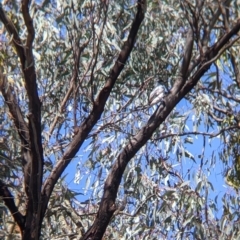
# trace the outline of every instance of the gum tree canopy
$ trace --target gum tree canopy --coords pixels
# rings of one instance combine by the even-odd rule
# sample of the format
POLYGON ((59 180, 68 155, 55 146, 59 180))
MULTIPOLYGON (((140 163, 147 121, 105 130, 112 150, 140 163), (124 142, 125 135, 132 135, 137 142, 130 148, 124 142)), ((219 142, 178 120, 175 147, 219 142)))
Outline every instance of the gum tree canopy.
POLYGON ((240 157, 238 146, 240 141, 239 126, 240 117, 238 105, 240 101, 240 70, 239 57, 240 3, 236 0, 163 1, 159 0, 120 1, 100 0, 42 0, 34 1, 4 0, 0 6, 0 75, 1 105, 0 112, 0 239, 7 239, 145 239, 237 239, 240 233, 240 222, 238 190, 240 186, 240 157), (156 86, 163 86, 165 90, 164 98, 156 104, 149 104, 149 95, 156 86), (65 180, 66 174, 74 176, 77 192, 71 191, 65 180), (74 172, 65 171, 69 165, 74 172), (71 163, 75 158, 78 163, 71 163))

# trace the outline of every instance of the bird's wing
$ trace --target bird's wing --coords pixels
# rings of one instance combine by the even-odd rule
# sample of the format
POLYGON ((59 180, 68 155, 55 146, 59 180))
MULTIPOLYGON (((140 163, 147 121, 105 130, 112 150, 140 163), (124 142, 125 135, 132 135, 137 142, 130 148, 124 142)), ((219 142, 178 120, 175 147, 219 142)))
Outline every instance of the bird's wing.
POLYGON ((153 100, 153 99, 160 95, 164 92, 164 88, 161 86, 156 87, 150 94, 149 99, 150 104, 153 100))
POLYGON ((154 98, 156 94, 156 89, 154 89, 150 94, 149 98, 149 102, 153 102, 152 101, 154 98))

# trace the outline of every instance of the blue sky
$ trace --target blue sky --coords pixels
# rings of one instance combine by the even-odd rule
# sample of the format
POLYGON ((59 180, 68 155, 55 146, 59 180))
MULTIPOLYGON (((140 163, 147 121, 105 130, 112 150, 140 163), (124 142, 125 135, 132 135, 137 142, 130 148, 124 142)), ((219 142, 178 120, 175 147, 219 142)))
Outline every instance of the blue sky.
MULTIPOLYGON (((214 200, 217 195, 218 199, 217 205, 218 209, 216 216, 219 217, 222 215, 222 204, 221 199, 224 193, 228 191, 230 187, 225 184, 223 176, 223 164, 221 164, 221 160, 218 159, 218 152, 221 151, 221 143, 219 138, 211 139, 209 142, 209 137, 205 137, 206 145, 203 153, 203 137, 200 135, 191 135, 194 139, 194 144, 186 144, 186 148, 194 157, 196 162, 188 158, 183 159, 177 169, 181 170, 185 179, 190 181, 190 186, 194 189, 197 185, 197 180, 195 175, 199 173, 201 166, 201 160, 200 156, 204 153, 203 164, 201 171, 202 171, 208 176, 208 180, 213 184, 214 190, 209 192, 209 199, 214 200), (215 161, 216 158, 216 164, 213 164, 210 168, 209 163, 211 161, 215 161), (190 169, 190 179, 188 179, 188 169, 190 169)), ((68 187, 73 190, 82 194, 77 197, 80 202, 88 200, 91 195, 91 191, 84 193, 86 181, 89 175, 93 174, 91 177, 91 183, 94 182, 94 174, 96 174, 96 171, 91 172, 85 171, 84 165, 88 158, 88 152, 83 151, 88 147, 90 140, 86 140, 83 145, 78 154, 79 156, 72 161, 64 172, 63 175, 67 174, 65 179, 68 187), (74 179, 78 164, 80 164, 80 169, 84 169, 81 173, 82 178, 79 184, 74 184, 74 179)), ((193 123, 190 117, 187 123, 189 131, 193 131, 193 123)), ((183 100, 179 104, 178 108, 187 107, 183 100)), ((204 131, 203 127, 199 127, 199 131, 204 131)), ((176 160, 176 156, 174 156, 176 160)))

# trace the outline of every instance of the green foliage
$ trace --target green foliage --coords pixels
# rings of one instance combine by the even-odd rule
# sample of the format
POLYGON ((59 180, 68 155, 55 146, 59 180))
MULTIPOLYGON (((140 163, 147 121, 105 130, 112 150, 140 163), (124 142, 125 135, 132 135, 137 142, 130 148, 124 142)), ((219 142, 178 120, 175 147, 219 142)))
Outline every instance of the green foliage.
MULTIPOLYGON (((235 72, 239 65, 239 39, 233 46, 222 54, 192 90, 173 110, 155 132, 147 144, 138 151, 126 168, 120 185, 116 203, 118 208, 109 225, 104 239, 236 239, 239 234, 239 198, 234 189, 239 189, 240 179, 239 127, 234 118, 239 111, 240 93, 240 84, 235 72), (211 177, 216 173, 232 187, 225 188, 211 177)), ((58 182, 51 196, 42 229, 42 239, 75 239, 85 233, 94 221, 102 195, 104 182, 116 158, 129 141, 144 125, 157 108, 148 106, 148 95, 160 83, 169 91, 180 74, 179 70, 183 57, 186 38, 192 16, 189 5, 193 9, 198 1, 187 4, 188 1, 161 1, 151 0, 130 56, 111 93, 102 116, 86 139, 85 144, 75 157, 80 159, 75 180, 81 188, 80 195, 68 189, 62 177, 58 182)), ((44 149, 44 179, 48 176, 63 154, 74 135, 74 128, 84 122, 92 109, 94 100, 106 82, 121 49, 128 36, 137 8, 135 1, 109 1, 107 8, 103 8, 105 1, 84 1, 80 0, 64 1, 33 1, 30 5, 30 14, 33 18, 35 33, 33 52, 37 77, 38 91, 42 105, 42 138, 44 149)), ((0 176, 9 186, 20 210, 24 213, 24 191, 20 141, 5 102, 1 97, 0 120, 0 165, 2 170, 0 176)), ((0 65, 6 75, 20 106, 26 121, 29 109, 23 77, 16 51, 12 46, 11 37, 2 26, 1 40, 0 65)), ((216 20, 212 21, 218 10, 218 1, 204 1, 198 20, 199 39, 204 27, 212 25, 209 37, 204 40, 209 48, 222 35, 225 28, 224 14, 220 13, 216 20)), ((17 1, 4 6, 25 44, 27 30, 17 1)), ((1 202, 0 209, 0 234, 17 239, 15 229, 9 227, 12 223, 12 218, 1 202)), ((228 26, 230 30, 239 16, 239 8, 234 1, 227 1, 229 6, 228 26)), ((193 62, 200 57, 200 47, 195 35, 192 57, 193 62)), ((197 70, 191 65, 192 69, 188 77, 192 77, 197 70)))

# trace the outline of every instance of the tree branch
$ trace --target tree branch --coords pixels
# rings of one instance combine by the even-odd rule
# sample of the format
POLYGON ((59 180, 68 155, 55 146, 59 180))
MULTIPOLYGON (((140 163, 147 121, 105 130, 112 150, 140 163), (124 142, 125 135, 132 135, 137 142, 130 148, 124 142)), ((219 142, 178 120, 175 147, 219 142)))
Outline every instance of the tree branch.
MULTIPOLYGON (((43 217, 47 206, 48 200, 50 196, 54 186, 60 176, 69 163, 76 154, 84 141, 92 129, 100 118, 105 106, 107 100, 113 87, 127 60, 134 46, 135 40, 136 39, 138 30, 144 17, 144 9, 142 9, 143 4, 139 1, 137 14, 134 20, 127 40, 124 44, 121 51, 115 64, 110 72, 110 75, 105 84, 93 104, 93 108, 91 112, 85 121, 81 125, 78 132, 73 139, 68 148, 65 152, 61 160, 57 164, 50 175, 46 180, 43 187, 42 194, 45 197, 43 201, 42 216, 43 217)), ((103 228, 103 233, 105 230, 103 228)))
MULTIPOLYGON (((21 66, 24 77, 26 89, 29 101, 29 138, 29 151, 25 151, 23 154, 24 158, 24 174, 26 189, 26 193, 28 197, 26 224, 25 228, 30 230, 33 223, 34 225, 34 231, 37 232, 36 236, 39 235, 39 227, 40 207, 39 203, 41 192, 43 168, 43 151, 42 147, 41 124, 41 104, 38 95, 35 66, 34 65, 34 60, 32 50, 32 45, 35 33, 32 20, 29 13, 30 0, 22 0, 22 12, 25 24, 28 32, 27 37, 26 46, 23 45, 16 29, 10 19, 5 14, 1 5, 0 8, 0 18, 10 35, 13 36, 13 44, 16 49, 19 59, 20 57, 21 66)), ((24 231, 24 237, 28 237, 30 233, 28 231, 24 231)), ((17 129, 20 126, 16 125, 17 129)))
POLYGON ((216 116, 210 111, 208 113, 215 121, 219 123, 223 122, 223 119, 221 118, 219 118, 216 116))
POLYGON ((4 74, 0 73, 0 91, 1 91, 7 105, 12 116, 12 119, 16 127, 20 138, 22 143, 22 147, 28 149, 29 149, 28 142, 29 144, 29 133, 28 128, 23 116, 20 108, 17 102, 15 95, 14 95, 12 86, 8 84, 8 82, 6 77, 4 74))
POLYGON ((224 132, 226 131, 238 129, 240 128, 237 126, 233 126, 231 127, 230 127, 222 129, 219 131, 215 133, 200 132, 196 131, 188 132, 179 133, 175 133, 165 134, 159 137, 152 139, 157 141, 170 137, 181 136, 196 135, 209 136, 211 138, 217 137, 218 136, 224 132))
POLYGON ((12 119, 17 130, 21 141, 21 145, 23 157, 23 161, 22 163, 24 170, 25 189, 27 193, 28 191, 28 187, 30 179, 29 170, 30 166, 27 162, 29 158, 29 154, 30 146, 29 142, 30 138, 29 134, 29 130, 23 116, 20 108, 17 102, 12 86, 8 84, 8 82, 6 78, 6 76, 1 73, 0 74, 0 89, 11 114, 12 118, 12 119))
POLYGON ((190 26, 190 29, 188 31, 186 40, 184 54, 181 69, 181 75, 182 79, 185 79, 187 75, 188 69, 190 62, 192 54, 193 44, 193 31, 190 26))
POLYGON ((192 88, 196 85, 199 80, 209 68, 211 64, 215 59, 221 49, 230 39, 233 36, 239 31, 240 27, 240 19, 230 32, 225 34, 208 52, 206 56, 207 58, 202 61, 199 68, 195 74, 187 81, 181 89, 179 89, 179 81, 176 81, 173 87, 168 95, 164 98, 164 103, 160 104, 157 109, 151 117, 148 122, 136 135, 129 140, 129 142, 120 153, 112 167, 111 171, 108 176, 105 182, 103 196, 100 205, 98 213, 94 222, 82 239, 82 240, 89 239, 101 239, 110 220, 113 214, 116 209, 115 201, 122 176, 126 167, 129 162, 139 150, 151 137, 153 133, 166 118, 173 109, 186 94, 190 92, 192 88))
MULTIPOLYGON (((180 94, 183 94, 184 92, 188 92, 195 86, 198 81, 209 68, 210 68, 211 64, 219 58, 221 54, 234 44, 239 38, 239 37, 236 38, 230 42, 229 41, 233 36, 237 35, 238 32, 240 28, 240 19, 238 19, 236 23, 233 27, 230 32, 225 33, 214 45, 205 52, 203 57, 202 58, 203 60, 198 64, 199 68, 197 70, 189 80, 188 80, 180 91, 180 94)), ((176 92, 177 88, 174 83, 174 86, 172 90, 172 92, 176 92)), ((193 71, 193 67, 191 70, 193 71)), ((196 60, 199 61, 199 60, 200 59, 196 60)))
POLYGON ((32 44, 34 40, 35 34, 35 30, 34 30, 32 18, 30 17, 29 10, 30 1, 28 0, 23 0, 22 3, 22 12, 25 24, 27 28, 28 34, 27 36, 26 49, 27 54, 26 55, 28 63, 31 63, 29 62, 33 61, 32 48, 32 44))
POLYGON ((24 217, 19 211, 16 205, 15 204, 14 199, 6 184, 2 181, 0 179, 0 195, 2 198, 5 204, 11 213, 11 214, 15 221, 18 225, 21 231, 22 232, 24 228, 25 219, 24 217))
MULTIPOLYGON (((29 101, 29 110, 31 117, 32 121, 35 123, 31 125, 36 129, 30 128, 29 136, 29 151, 24 151, 24 173, 26 189, 29 190, 28 185, 30 180, 29 177, 30 175, 37 185, 34 185, 32 191, 37 191, 40 193, 41 187, 43 163, 43 152, 42 148, 41 127, 41 106, 40 101, 38 95, 36 78, 36 74, 34 65, 34 61, 32 51, 32 45, 34 38, 34 32, 33 23, 29 13, 29 0, 23 0, 22 5, 22 11, 24 19, 28 32, 26 46, 24 46, 13 23, 11 21, 5 14, 0 4, 0 19, 3 23, 7 30, 10 36, 13 36, 12 42, 16 50, 21 63, 22 71, 23 71, 26 88, 29 101), (33 171, 39 173, 35 175, 29 174, 34 167, 36 169, 33 171), (36 144, 30 144, 31 143, 37 143, 38 147, 36 148, 36 144), (31 155, 29 152, 31 148, 31 155), (35 181, 37 177, 39 180, 35 181)), ((30 200, 32 196, 36 196, 40 194, 34 194, 27 191, 26 192, 30 200)), ((33 201, 38 203, 38 198, 33 201)), ((18 128, 19 128, 19 125, 14 125, 18 128)))
POLYGON ((224 92, 219 90, 213 90, 206 87, 202 87, 199 89, 207 91, 213 94, 215 94, 215 93, 224 97, 228 99, 228 100, 232 100, 238 103, 240 103, 240 99, 235 97, 232 95, 227 94, 224 90, 224 92))
POLYGON ((4 25, 8 32, 11 37, 12 35, 12 41, 15 48, 22 64, 24 64, 25 61, 24 52, 23 44, 13 23, 12 22, 5 14, 2 8, 2 6, 0 3, 0 20, 4 25))
MULTIPOLYGON (((81 55, 86 46, 88 45, 89 41, 88 39, 82 46, 77 48, 75 62, 74 66, 74 70, 70 81, 70 87, 67 92, 65 96, 60 105, 59 113, 61 114, 63 112, 67 102, 68 101, 70 96, 73 91, 74 82, 76 81, 78 76, 78 72, 80 60, 81 55)), ((59 119, 59 115, 57 115, 54 119, 52 124, 50 127, 49 134, 49 138, 50 138, 59 119)))
MULTIPOLYGON (((209 41, 210 40, 210 36, 211 32, 215 25, 221 14, 221 10, 219 6, 212 17, 212 19, 208 24, 206 29, 204 29, 203 40, 203 46, 207 46, 206 45, 209 41)), ((232 0, 227 0, 223 1, 223 4, 227 7, 228 7, 232 0)))
MULTIPOLYGON (((235 55, 236 55, 232 48, 231 50, 230 48, 229 53, 230 59, 235 75, 235 80, 239 88, 240 88, 240 72, 239 68, 235 55)), ((226 3, 219 3, 220 7, 219 9, 221 10, 223 16, 224 22, 225 30, 228 31, 230 30, 229 21, 229 11, 227 9, 230 3, 230 1, 226 3)))
POLYGON ((220 40, 215 43, 211 49, 212 49, 212 53, 209 55, 216 55, 225 44, 227 44, 227 43, 235 34, 236 36, 239 31, 240 25, 240 20, 239 18, 236 22, 236 23, 229 32, 228 32, 221 37, 220 40))
POLYGON ((43 164, 44 160, 43 155, 42 140, 41 131, 41 104, 39 99, 37 86, 36 75, 34 60, 32 50, 32 46, 34 39, 35 35, 35 31, 33 25, 33 21, 29 14, 29 10, 30 0, 22 0, 22 12, 25 24, 27 28, 27 38, 25 50, 24 61, 25 59, 24 65, 22 62, 22 68, 24 75, 29 102, 29 129, 31 144, 31 154, 29 159, 27 159, 28 163, 26 167, 30 174, 29 191, 27 194, 30 200, 27 208, 27 227, 35 224, 34 228, 37 236, 39 235, 40 224, 39 219, 40 221, 41 206, 39 203, 41 196, 42 179, 43 171, 43 164), (33 216, 34 213, 34 223, 32 222, 33 216))
POLYGON ((236 57, 234 55, 233 51, 230 51, 230 59, 235 75, 235 80, 237 84, 238 88, 240 88, 240 71, 237 61, 236 57))

